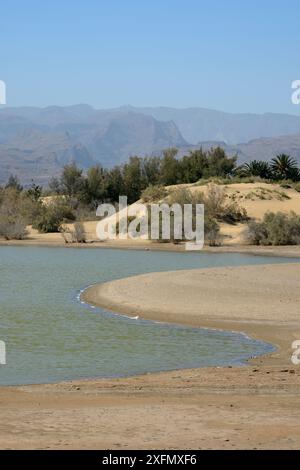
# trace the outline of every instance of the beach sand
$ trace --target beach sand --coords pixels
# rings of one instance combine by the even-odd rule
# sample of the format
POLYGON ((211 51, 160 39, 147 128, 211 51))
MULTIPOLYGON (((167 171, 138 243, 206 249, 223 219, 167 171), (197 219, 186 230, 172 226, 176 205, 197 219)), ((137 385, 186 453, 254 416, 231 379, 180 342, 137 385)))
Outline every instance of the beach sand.
POLYGON ((245 332, 253 337, 271 342, 279 347, 278 351, 267 359, 268 363, 288 364, 291 356, 291 344, 294 339, 300 339, 300 263, 288 264, 216 268, 147 274, 106 283, 94 286, 85 291, 82 296, 83 300, 91 304, 113 311, 157 321, 191 325, 199 327, 211 327, 245 332))
POLYGON ((85 300, 114 310, 121 313, 138 314, 142 317, 163 321, 244 331, 258 338, 271 341, 280 348, 273 355, 254 359, 249 366, 199 369, 150 374, 128 378, 76 381, 58 384, 0 388, 0 448, 106 449, 299 449, 300 442, 300 366, 294 366, 290 361, 292 340, 300 338, 299 306, 300 300, 300 264, 259 266, 159 273, 134 277, 93 287, 84 293, 85 300))

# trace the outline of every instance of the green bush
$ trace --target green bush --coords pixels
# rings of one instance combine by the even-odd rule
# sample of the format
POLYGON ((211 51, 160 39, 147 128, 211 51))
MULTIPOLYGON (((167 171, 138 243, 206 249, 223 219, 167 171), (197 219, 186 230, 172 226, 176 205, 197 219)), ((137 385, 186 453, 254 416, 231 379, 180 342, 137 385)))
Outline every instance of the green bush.
POLYGON ((50 233, 59 232, 61 227, 62 223, 70 222, 75 220, 75 216, 73 210, 63 201, 57 201, 51 203, 47 206, 43 206, 41 213, 33 222, 33 228, 37 229, 40 233, 50 233))
POLYGON ((31 224, 34 219, 39 215, 42 206, 40 202, 36 200, 27 193, 29 192, 21 192, 11 187, 2 190, 0 194, 0 216, 11 216, 17 219, 21 220, 27 224, 31 224))
POLYGON ((248 225, 247 229, 245 233, 245 237, 248 243, 252 245, 267 245, 268 235, 268 233, 264 223, 251 220, 248 224, 248 225))
POLYGON ((250 244, 259 245, 295 245, 300 244, 300 216, 292 212, 289 214, 278 212, 277 213, 267 212, 261 222, 250 221, 245 235, 247 240, 250 244))
POLYGON ((300 192, 300 181, 299 183, 295 183, 294 185, 294 189, 298 192, 300 192))
POLYGON ((177 203, 182 206, 185 204, 204 204, 205 213, 208 217, 217 221, 229 223, 233 224, 239 222, 244 222, 249 219, 246 210, 240 207, 237 202, 232 200, 228 201, 228 197, 224 188, 214 183, 210 183, 205 194, 202 192, 192 192, 188 189, 184 188, 180 188, 172 192, 168 199, 168 203, 171 204, 177 203))
POLYGON ((222 238, 220 234, 220 227, 218 223, 215 219, 208 217, 209 218, 205 218, 204 230, 205 234, 205 241, 208 242, 209 246, 220 246, 222 243, 222 238))
POLYGON ((0 191, 0 236, 8 240, 15 239, 20 240, 26 238, 27 234, 26 226, 31 222, 33 216, 38 213, 40 206, 38 202, 33 200, 28 194, 12 186, 8 186, 0 191))

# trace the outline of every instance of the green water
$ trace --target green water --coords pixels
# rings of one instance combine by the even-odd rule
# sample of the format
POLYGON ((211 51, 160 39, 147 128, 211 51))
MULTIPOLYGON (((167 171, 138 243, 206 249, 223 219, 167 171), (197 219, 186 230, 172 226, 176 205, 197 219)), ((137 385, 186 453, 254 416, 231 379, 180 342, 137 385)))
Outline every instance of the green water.
POLYGON ((241 363, 253 355, 258 355, 271 350, 272 346, 250 339, 243 335, 209 330, 180 327, 124 318, 83 304, 78 299, 79 292, 85 287, 95 283, 147 272, 219 266, 286 262, 295 260, 232 254, 177 253, 94 249, 78 249, 23 247, 0 247, 0 339, 6 342, 7 364, 0 366, 0 384, 17 384, 42 383, 81 378, 122 376, 146 372, 199 366, 222 365, 241 363))

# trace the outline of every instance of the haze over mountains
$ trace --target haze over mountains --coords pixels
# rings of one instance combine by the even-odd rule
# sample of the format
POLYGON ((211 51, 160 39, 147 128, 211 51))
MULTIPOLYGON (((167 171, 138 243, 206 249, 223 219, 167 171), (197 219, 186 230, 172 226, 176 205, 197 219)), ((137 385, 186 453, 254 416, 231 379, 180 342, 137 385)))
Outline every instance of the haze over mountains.
POLYGON ((126 161, 130 155, 160 154, 163 149, 172 146, 178 147, 181 154, 201 145, 206 148, 220 144, 231 154, 237 153, 240 162, 256 158, 266 160, 281 152, 289 153, 300 161, 300 116, 277 114, 233 114, 199 108, 180 109, 170 108, 137 108, 126 106, 110 110, 97 110, 86 104, 64 107, 53 106, 41 109, 32 107, 0 109, 0 184, 6 181, 11 173, 17 174, 24 184, 29 184, 31 180, 45 184, 51 177, 59 174, 63 165, 72 161, 86 169, 97 161, 107 168, 126 161))

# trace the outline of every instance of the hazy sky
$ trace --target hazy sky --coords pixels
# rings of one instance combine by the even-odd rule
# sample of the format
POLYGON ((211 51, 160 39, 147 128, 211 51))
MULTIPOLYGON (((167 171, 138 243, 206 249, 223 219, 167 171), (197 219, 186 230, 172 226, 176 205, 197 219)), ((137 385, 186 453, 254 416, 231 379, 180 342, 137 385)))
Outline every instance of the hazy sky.
POLYGON ((8 106, 90 103, 99 108, 114 107, 125 104, 140 106, 168 106, 181 107, 198 106, 234 112, 285 112, 300 114, 300 106, 291 105, 291 82, 300 78, 300 0, 209 0, 50 0, 7 0, 0 5, 0 79, 6 81, 8 106))

